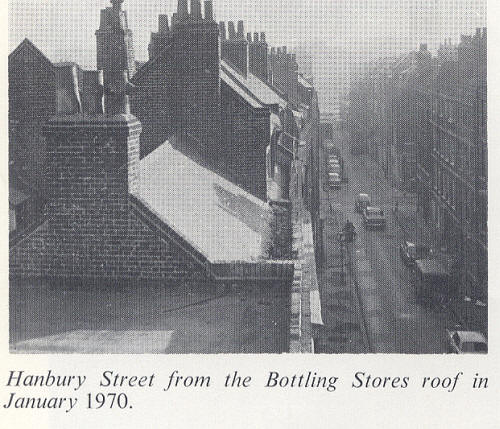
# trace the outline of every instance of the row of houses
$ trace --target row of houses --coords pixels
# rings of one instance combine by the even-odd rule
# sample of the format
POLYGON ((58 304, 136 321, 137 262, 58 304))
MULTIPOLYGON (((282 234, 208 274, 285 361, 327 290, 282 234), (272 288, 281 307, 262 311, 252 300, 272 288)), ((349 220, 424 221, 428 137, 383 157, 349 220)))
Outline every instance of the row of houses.
MULTIPOLYGON (((268 51, 265 35, 243 38, 243 23, 229 25, 229 37, 222 32, 224 25, 214 21, 211 1, 206 1, 203 14, 199 1, 180 0, 173 17, 159 16, 159 30, 151 33, 150 58, 144 65, 135 61, 132 35, 121 0, 102 10, 100 27, 97 31, 97 70, 84 70, 72 62, 53 64, 30 40, 24 40, 9 56, 11 172, 28 181, 44 204, 30 215, 40 220, 24 234, 18 230, 10 246, 10 275, 58 278, 63 282, 138 279, 166 281, 269 282, 295 289, 293 308, 302 311, 301 294, 310 292, 302 284, 301 269, 311 273, 313 268, 301 268, 299 242, 304 230, 316 234, 319 215, 318 171, 319 125, 318 98, 311 81, 298 73, 293 57, 281 48, 280 55, 289 59, 272 66, 273 51, 268 51)), ((306 316, 294 315, 300 326, 293 325, 294 335, 299 339, 306 316)), ((297 343, 310 350, 311 343, 303 338, 297 343)), ((11 202, 26 194, 12 194, 11 202)))
POLYGON ((350 91, 348 127, 353 151, 368 153, 380 164, 388 179, 403 190, 416 193, 418 210, 429 227, 434 228, 437 244, 456 256, 460 272, 458 276, 461 280, 460 295, 486 300, 487 294, 487 56, 487 29, 478 29, 473 36, 461 36, 460 42, 455 45, 449 39, 443 43, 434 57, 423 43, 418 50, 396 60, 376 63, 350 91))

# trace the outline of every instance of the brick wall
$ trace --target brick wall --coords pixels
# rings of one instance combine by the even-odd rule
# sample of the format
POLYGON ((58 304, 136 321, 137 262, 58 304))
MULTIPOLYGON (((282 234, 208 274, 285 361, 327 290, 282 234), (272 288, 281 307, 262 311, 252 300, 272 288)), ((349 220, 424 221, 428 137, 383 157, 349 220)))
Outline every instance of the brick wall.
POLYGON ((193 150, 198 153, 207 161, 217 161, 220 156, 220 148, 221 132, 219 64, 219 32, 217 24, 213 21, 197 20, 199 21, 186 20, 175 24, 173 35, 174 76, 175 82, 174 91, 172 95, 175 100, 175 119, 180 140, 189 140, 193 150))
POLYGON ((173 135, 175 131, 174 111, 175 107, 174 91, 173 70, 172 66, 173 60, 171 47, 164 50, 159 56, 144 66, 140 70, 132 79, 132 83, 137 87, 131 97, 131 112, 138 118, 142 125, 140 156, 142 158, 155 149, 173 135))
POLYGON ((267 108, 260 109, 252 107, 238 94, 225 83, 221 82, 222 114, 223 120, 222 129, 223 150, 220 152, 224 155, 229 174, 238 185, 259 198, 266 201, 266 149, 270 142, 270 114, 267 108))
POLYGON ((250 41, 251 35, 248 36, 249 44, 248 48, 249 50, 249 71, 254 75, 258 77, 262 80, 266 82, 268 81, 268 46, 265 40, 265 33, 261 33, 261 39, 258 38, 258 33, 254 33, 254 37, 252 41, 250 41))
POLYGON ((47 207, 47 222, 36 231, 10 250, 10 275, 21 275, 90 278, 183 278, 195 271, 200 271, 200 266, 181 249, 168 240, 162 239, 154 227, 145 225, 130 207, 129 192, 138 186, 137 171, 140 124, 133 116, 119 116, 111 119, 100 116, 87 119, 62 117, 50 122, 45 129, 48 143, 48 162, 46 191, 50 201, 47 207))
POLYGON ((34 189, 39 189, 42 182, 46 155, 45 140, 41 133, 41 126, 50 116, 55 114, 55 74, 53 64, 30 42, 26 39, 9 57, 8 65, 9 81, 9 160, 14 162, 14 167, 29 183, 34 189))

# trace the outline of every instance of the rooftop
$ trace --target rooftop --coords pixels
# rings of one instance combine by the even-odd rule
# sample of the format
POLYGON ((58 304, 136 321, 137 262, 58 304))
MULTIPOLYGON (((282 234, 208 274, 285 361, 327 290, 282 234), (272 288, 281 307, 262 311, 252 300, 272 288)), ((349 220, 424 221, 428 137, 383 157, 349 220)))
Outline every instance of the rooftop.
POLYGON ((272 210, 267 204, 210 170, 200 165, 174 148, 168 141, 140 161, 140 190, 136 196, 150 210, 212 263, 236 261, 260 261, 268 259, 268 252, 271 241, 272 210))
POLYGON ((282 108, 287 108, 287 101, 280 96, 277 92, 266 83, 248 71, 247 77, 242 75, 229 65, 226 61, 222 60, 221 63, 221 72, 233 78, 234 81, 238 83, 240 87, 246 88, 260 103, 267 105, 277 104, 282 108))

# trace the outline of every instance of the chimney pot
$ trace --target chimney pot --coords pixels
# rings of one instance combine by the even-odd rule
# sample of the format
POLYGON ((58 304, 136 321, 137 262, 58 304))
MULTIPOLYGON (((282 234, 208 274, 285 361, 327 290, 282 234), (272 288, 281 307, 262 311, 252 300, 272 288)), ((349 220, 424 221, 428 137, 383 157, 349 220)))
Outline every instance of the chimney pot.
POLYGON ((178 0, 178 4, 177 11, 178 20, 181 21, 186 20, 189 14, 188 13, 188 7, 187 0, 178 0))
POLYGON ((202 18, 201 9, 201 5, 200 0, 191 0, 191 15, 194 19, 198 19, 198 20, 202 18))
POLYGON ((237 24, 237 38, 242 39, 244 39, 244 21, 240 20, 239 20, 237 24))
POLYGON ((159 15, 158 20, 159 18, 159 32, 161 33, 165 33, 169 32, 169 28, 168 15, 159 15))
POLYGON ((92 70, 82 71, 82 85, 81 100, 83 113, 93 115, 103 114, 104 111, 103 106, 103 70, 92 70))
POLYGON ((212 21, 214 20, 213 11, 213 2, 210 0, 205 1, 204 5, 205 16, 204 14, 205 20, 212 21))
POLYGON ((220 21, 219 24, 219 32, 221 40, 226 40, 227 35, 226 34, 226 26, 224 21, 220 21))
POLYGON ((104 94, 105 92, 105 110, 106 114, 114 115, 119 114, 130 114, 129 94, 131 93, 131 85, 128 79, 128 70, 123 70, 121 71, 114 71, 106 72, 104 77, 105 87, 104 94))
POLYGON ((228 35, 230 40, 232 40, 236 39, 236 35, 234 23, 233 21, 229 21, 228 24, 228 35))
POLYGON ((82 112, 78 84, 78 72, 75 64, 56 66, 55 70, 56 84, 56 113, 59 115, 68 115, 80 113, 82 112))

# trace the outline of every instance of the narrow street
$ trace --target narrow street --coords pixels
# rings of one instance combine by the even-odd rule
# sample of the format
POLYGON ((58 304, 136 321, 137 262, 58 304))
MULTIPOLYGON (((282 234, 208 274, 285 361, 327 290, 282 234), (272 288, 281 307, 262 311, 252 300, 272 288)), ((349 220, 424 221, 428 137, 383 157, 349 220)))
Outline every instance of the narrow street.
POLYGON ((456 324, 448 309, 428 309, 417 303, 410 269, 403 264, 399 255, 399 245, 405 239, 415 239, 415 228, 408 225, 404 227, 396 221, 393 210, 396 200, 409 207, 414 206, 413 196, 402 193, 390 186, 375 162, 366 155, 351 155, 346 138, 337 133, 334 139, 336 146, 341 149, 348 180, 340 190, 328 190, 329 215, 325 222, 326 252, 326 262, 321 279, 321 297, 323 305, 324 332, 330 333, 326 341, 324 335, 319 341, 319 351, 361 353, 445 353, 447 344, 445 329, 456 324), (361 215, 354 211, 355 196, 361 192, 369 194, 374 205, 382 208, 387 218, 387 229, 365 231, 361 215), (341 282, 342 270, 342 257, 336 236, 348 218, 356 226, 357 237, 352 247, 352 276, 348 275, 345 282, 341 282), (339 324, 339 310, 344 312, 343 324, 339 324), (339 307, 338 295, 343 295, 343 307, 339 307), (336 328, 344 328, 342 332, 334 334, 336 328), (345 326, 351 327, 347 333, 345 326))

